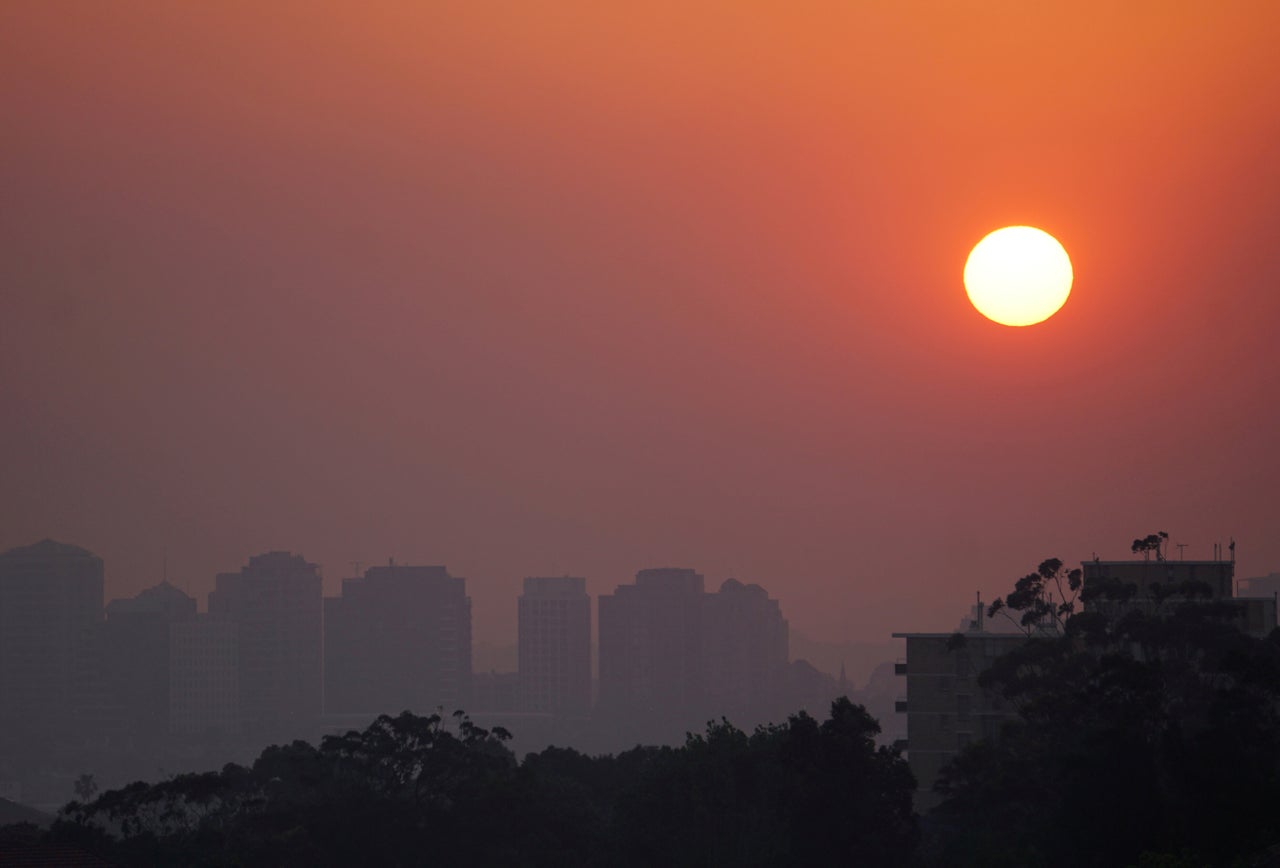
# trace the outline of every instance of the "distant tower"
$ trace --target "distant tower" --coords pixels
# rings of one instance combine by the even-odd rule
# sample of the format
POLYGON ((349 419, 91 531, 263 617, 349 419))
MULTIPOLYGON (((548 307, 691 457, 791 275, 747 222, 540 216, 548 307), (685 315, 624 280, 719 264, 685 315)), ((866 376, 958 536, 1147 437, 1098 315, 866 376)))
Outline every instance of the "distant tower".
POLYGON ((92 718, 95 733, 117 745, 130 744, 149 746, 169 731, 171 646, 170 631, 172 623, 196 619, 196 600, 166 581, 129 598, 112 600, 106 607, 106 621, 97 627, 94 648, 95 688, 88 694, 97 698, 92 718))
POLYGON ((94 631, 103 620, 104 561, 85 549, 47 539, 33 545, 0 553, 0 729, 9 734, 26 733, 45 735, 68 732, 76 728, 86 680, 92 677, 88 668, 94 631))
POLYGON ((764 722, 774 710, 774 702, 782 693, 788 665, 789 649, 789 628, 778 603, 758 584, 744 584, 734 579, 727 579, 717 593, 705 595, 702 605, 702 656, 704 695, 702 711, 710 719, 725 716, 747 725, 764 722))
POLYGON ((565 716, 584 716, 589 713, 591 704, 591 667, 590 663, 591 607, 583 577, 526 577, 518 604, 519 656, 519 702, 522 711, 550 713, 565 716))
POLYGON ((312 730, 321 711, 322 679, 322 583, 319 567, 298 555, 277 551, 252 557, 238 573, 217 574, 215 590, 209 594, 209 614, 214 618, 228 620, 237 624, 240 707, 247 735, 278 739, 298 737, 312 730))
POLYGON ((472 689, 471 600, 466 594, 465 579, 450 575, 444 566, 397 565, 389 561, 388 565, 368 568, 363 577, 343 579, 341 596, 325 598, 325 705, 327 714, 396 714, 405 710, 428 715, 441 706, 448 712, 469 709, 472 689))
POLYGON ((174 621, 169 626, 170 645, 169 650, 169 725, 171 734, 190 738, 235 736, 241 732, 239 634, 238 624, 234 621, 201 613, 194 618, 174 621))
POLYGON ((640 570, 633 585, 620 585, 612 595, 599 596, 600 706, 604 712, 642 716, 676 732, 695 721, 703 697, 702 628, 704 576, 690 569, 665 568, 640 570))

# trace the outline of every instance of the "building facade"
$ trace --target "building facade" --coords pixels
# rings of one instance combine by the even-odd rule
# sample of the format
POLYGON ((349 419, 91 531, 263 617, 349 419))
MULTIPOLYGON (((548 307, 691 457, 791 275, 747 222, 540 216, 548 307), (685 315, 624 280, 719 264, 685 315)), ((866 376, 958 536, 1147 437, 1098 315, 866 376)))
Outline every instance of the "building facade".
POLYGON ((369 568, 362 577, 343 580, 341 596, 325 599, 325 708, 327 714, 397 714, 405 709, 419 714, 466 709, 471 697, 472 658, 471 637, 471 604, 463 578, 451 576, 444 566, 387 565, 369 568))
POLYGON ((171 734, 188 739, 217 739, 238 736, 242 731, 240 697, 239 624, 231 619, 200 615, 192 618, 172 621, 169 625, 169 726, 171 734))
POLYGON ((561 716, 587 716, 591 708, 591 600, 585 590, 585 578, 564 576, 560 577, 530 577, 524 579, 523 592, 518 601, 518 635, 519 709, 524 712, 543 712, 561 716))
POLYGON ((647 728, 640 732, 641 740, 679 740, 687 730, 699 730, 710 720, 726 717, 743 726, 775 720, 794 710, 781 707, 789 691, 789 629, 778 604, 761 586, 728 579, 716 593, 705 594, 703 576, 690 569, 665 568, 639 571, 634 584, 619 586, 614 594, 599 598, 599 713, 620 722, 639 721, 647 728))
POLYGON ((290 739, 312 731, 322 710, 322 587, 319 567, 298 555, 278 551, 255 556, 238 573, 223 573, 216 576, 215 590, 210 593, 208 611, 212 618, 233 621, 237 625, 239 708, 247 735, 272 739, 290 739))
MULTIPOLYGON (((1124 603, 1104 600, 1090 603, 1091 609, 1115 612, 1126 607, 1138 607, 1151 610, 1163 604, 1157 599, 1156 588, 1162 588, 1166 592, 1185 583, 1197 583, 1208 589, 1208 599, 1220 602, 1230 602, 1239 608, 1239 628, 1250 635, 1261 638, 1266 636, 1277 626, 1277 601, 1275 592, 1268 593, 1265 579, 1246 580, 1238 595, 1234 580, 1234 560, 1174 560, 1159 557, 1145 560, 1094 560, 1081 563, 1085 583, 1113 580, 1131 586, 1135 591, 1133 597, 1124 603)), ((1175 595, 1170 601, 1182 599, 1175 595)))
POLYGON ((704 577, 691 569, 663 568, 638 571, 634 584, 619 586, 614 594, 599 596, 599 663, 600 685, 599 706, 606 712, 635 713, 684 725, 696 712, 703 696, 702 631, 704 577))
POLYGON ((86 689, 92 686, 91 652, 94 633, 103 620, 104 561, 83 548, 46 539, 33 545, 14 549, 0 554, 0 726, 7 734, 28 733, 40 736, 65 735, 79 730, 86 689))
POLYGON ((986 630, 980 603, 963 630, 955 633, 894 633, 892 637, 906 640, 905 663, 896 664, 897 674, 906 676, 906 697, 897 703, 896 711, 907 714, 907 760, 917 783, 916 809, 926 811, 938 803, 932 788, 942 768, 951 762, 960 751, 975 740, 998 738, 1000 727, 1016 713, 998 693, 981 689, 977 677, 1003 654, 1027 640, 1022 632, 994 632, 986 630))
POLYGON ((147 745, 169 732, 170 626, 173 622, 195 619, 196 600, 166 581, 129 598, 112 600, 106 607, 106 620, 95 629, 92 665, 95 671, 91 696, 96 697, 92 715, 95 733, 115 744, 147 745))
POLYGON ((742 726, 752 725, 795 710, 779 707, 778 699, 786 692, 789 658, 789 628, 778 603, 758 584, 744 584, 734 579, 727 579, 716 593, 706 595, 703 601, 703 643, 702 652, 705 713, 711 717, 726 717, 742 726))

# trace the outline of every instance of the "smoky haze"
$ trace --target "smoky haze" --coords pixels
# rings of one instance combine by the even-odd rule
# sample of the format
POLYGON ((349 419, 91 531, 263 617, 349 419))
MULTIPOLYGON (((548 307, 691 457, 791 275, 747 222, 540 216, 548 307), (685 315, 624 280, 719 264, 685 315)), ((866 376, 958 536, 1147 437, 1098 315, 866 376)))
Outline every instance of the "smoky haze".
POLYGON ((0 457, 4 472, 0 546, 54 537, 103 556, 109 597, 131 596, 165 578, 202 600, 216 576, 269 549, 297 551, 321 566, 329 595, 360 561, 444 564, 469 580, 478 642, 508 644, 516 626, 513 589, 523 575, 581 574, 596 597, 650 564, 691 564, 716 584, 732 576, 770 588, 799 632, 827 641, 883 641, 896 624, 946 628, 979 588, 989 595, 1045 553, 1120 555, 1136 521, 1181 529, 1189 558, 1236 537, 1243 574, 1267 573, 1280 558, 1273 523, 1275 403, 1276 225, 1276 70, 1255 11, 1162 14, 1158 40, 1147 17, 1110 12, 1102 32, 1083 9, 925 13, 896 3, 818 15, 652 11, 634 18, 586 6, 565 17, 512 8, 499 19, 472 10, 216 8, 196 16, 123 2, 106 8, 28 4, 5 11, 3 209, 0 213, 0 457), (1039 224, 1061 239, 1076 263, 1077 284, 1064 311, 1034 330, 996 328, 968 307, 959 277, 968 248, 996 225, 1039 224))
MULTIPOLYGON (((17 800, 47 813, 76 798, 41 844, 92 843, 117 864, 192 864, 209 840, 146 825, 186 819, 203 834, 241 834, 245 864, 390 864, 433 846, 440 862, 512 863, 507 847, 560 864, 809 864, 1047 864, 1255 864, 1280 838, 1269 807, 1280 801, 1280 654, 1276 640, 1280 235, 1278 5, 1246 2, 1202 8, 1085 2, 726 4, 221 3, 0 3, 0 827, 17 800), (1033 328, 1000 327, 971 307, 961 279, 966 256, 993 229, 1026 224, 1048 231, 1070 254, 1075 282, 1062 310, 1033 328), (310 847, 281 855, 276 827, 310 847), (566 845, 538 836, 565 817, 566 845)), ((16 834, 0 828, 0 864, 16 834)))

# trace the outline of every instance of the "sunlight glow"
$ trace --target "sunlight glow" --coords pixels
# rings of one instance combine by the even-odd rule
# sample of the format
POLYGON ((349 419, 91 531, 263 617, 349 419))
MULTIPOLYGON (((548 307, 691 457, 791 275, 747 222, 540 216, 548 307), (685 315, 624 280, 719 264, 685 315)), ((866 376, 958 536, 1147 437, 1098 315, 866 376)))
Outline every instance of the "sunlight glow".
POLYGON ((964 271, 964 282, 969 299, 977 310, 993 321, 1010 326, 1028 326, 1044 321, 1056 313, 1067 301, 1073 282, 1073 268, 1065 249, 1054 237, 1039 229, 1027 226, 1011 226, 994 231, 982 239, 970 253, 964 271))

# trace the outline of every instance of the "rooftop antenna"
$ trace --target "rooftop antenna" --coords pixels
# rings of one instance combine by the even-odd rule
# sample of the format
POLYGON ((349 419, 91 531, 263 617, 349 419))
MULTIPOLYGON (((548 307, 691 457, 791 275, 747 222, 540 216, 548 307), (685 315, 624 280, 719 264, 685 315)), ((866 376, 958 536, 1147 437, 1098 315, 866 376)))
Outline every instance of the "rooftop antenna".
POLYGON ((356 560, 349 562, 353 569, 353 578, 359 578, 360 574, 361 567, 363 566, 363 561, 356 560))
POLYGON ((1235 562, 1235 556, 1236 544, 1233 537, 1230 537, 1229 548, 1231 556, 1230 559, 1233 565, 1235 562))
POLYGON ((1184 550, 1188 544, 1179 543, 1175 545, 1179 550, 1179 557, 1180 561, 1184 560, 1184 550))

